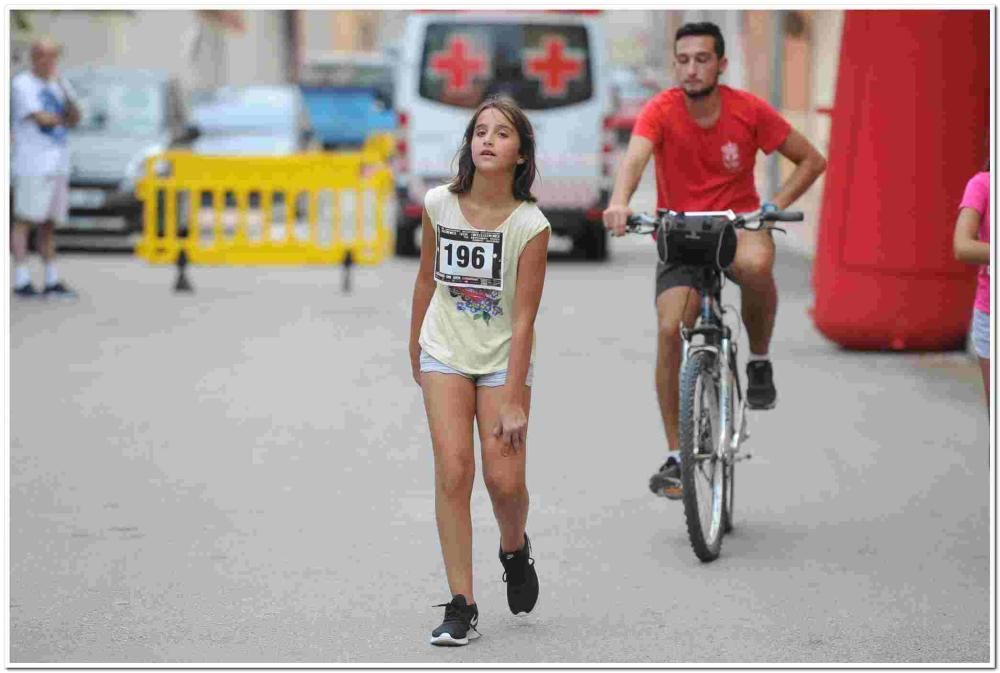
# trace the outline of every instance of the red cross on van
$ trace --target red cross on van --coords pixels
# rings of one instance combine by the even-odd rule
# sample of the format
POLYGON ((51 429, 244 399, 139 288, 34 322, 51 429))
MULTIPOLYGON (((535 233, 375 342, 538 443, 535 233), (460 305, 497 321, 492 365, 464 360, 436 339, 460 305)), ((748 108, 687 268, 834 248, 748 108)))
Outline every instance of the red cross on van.
POLYGON ((545 97, 561 97, 567 95, 569 81, 581 79, 586 61, 584 53, 578 49, 568 49, 564 38, 558 35, 547 35, 542 40, 541 49, 525 49, 524 68, 526 76, 540 80, 541 95, 545 97))
POLYGON ((481 52, 477 52, 472 44, 469 36, 459 33, 455 33, 449 36, 446 48, 440 51, 432 52, 429 59, 429 70, 435 76, 443 78, 446 91, 450 93, 459 93, 467 91, 475 78, 481 78, 487 73, 487 59, 481 52))

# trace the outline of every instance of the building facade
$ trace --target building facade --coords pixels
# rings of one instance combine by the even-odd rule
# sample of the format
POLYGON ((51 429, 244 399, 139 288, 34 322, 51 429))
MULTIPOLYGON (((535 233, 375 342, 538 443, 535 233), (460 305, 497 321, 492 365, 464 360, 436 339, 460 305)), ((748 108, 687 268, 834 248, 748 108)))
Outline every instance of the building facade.
POLYGON ((290 11, 211 10, 42 10, 19 12, 24 22, 19 30, 17 23, 12 27, 12 73, 28 65, 28 45, 33 38, 41 36, 51 37, 63 45, 62 67, 109 66, 164 70, 175 74, 189 91, 227 84, 274 83, 289 81, 293 56, 290 11))

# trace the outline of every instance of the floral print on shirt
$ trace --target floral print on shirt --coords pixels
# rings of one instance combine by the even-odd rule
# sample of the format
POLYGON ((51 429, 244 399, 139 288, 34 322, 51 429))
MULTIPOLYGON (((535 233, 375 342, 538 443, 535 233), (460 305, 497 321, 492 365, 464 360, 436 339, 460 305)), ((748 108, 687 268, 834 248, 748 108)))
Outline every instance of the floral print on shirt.
POLYGON ((502 291, 462 287, 449 287, 449 295, 457 299, 456 306, 457 310, 467 313, 477 320, 481 319, 488 325, 492 318, 503 315, 503 310, 501 304, 502 291))

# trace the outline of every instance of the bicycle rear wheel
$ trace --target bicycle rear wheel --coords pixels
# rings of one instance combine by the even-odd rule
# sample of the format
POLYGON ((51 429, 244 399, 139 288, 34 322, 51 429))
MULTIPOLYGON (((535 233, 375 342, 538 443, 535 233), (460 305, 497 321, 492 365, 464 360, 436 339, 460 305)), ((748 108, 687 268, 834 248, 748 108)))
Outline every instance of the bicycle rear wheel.
POLYGON ((689 539, 696 556, 704 562, 712 561, 719 556, 723 532, 723 495, 724 464, 719 444, 722 437, 719 408, 718 364, 716 355, 709 351, 698 351, 691 354, 684 366, 681 375, 680 400, 680 428, 681 476, 685 516, 689 539))

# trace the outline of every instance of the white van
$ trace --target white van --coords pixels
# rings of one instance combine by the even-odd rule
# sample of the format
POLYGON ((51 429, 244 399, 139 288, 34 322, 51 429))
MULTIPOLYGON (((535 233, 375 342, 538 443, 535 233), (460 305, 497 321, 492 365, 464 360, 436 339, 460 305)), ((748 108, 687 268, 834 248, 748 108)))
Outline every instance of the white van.
POLYGON ((398 200, 396 251, 401 256, 418 254, 421 210, 425 191, 448 180, 454 173, 463 133, 474 109, 490 94, 509 94, 525 111, 535 128, 537 176, 532 190, 557 235, 572 237, 574 252, 596 260, 607 256, 607 236, 600 218, 610 190, 610 155, 613 145, 607 123, 610 87, 600 12, 537 11, 531 12, 429 11, 409 15, 396 78, 396 100, 399 138, 395 168, 398 200))

